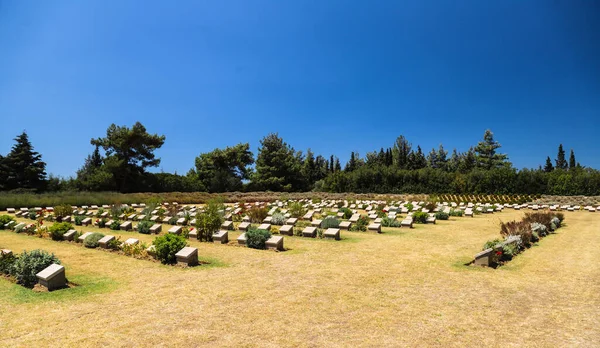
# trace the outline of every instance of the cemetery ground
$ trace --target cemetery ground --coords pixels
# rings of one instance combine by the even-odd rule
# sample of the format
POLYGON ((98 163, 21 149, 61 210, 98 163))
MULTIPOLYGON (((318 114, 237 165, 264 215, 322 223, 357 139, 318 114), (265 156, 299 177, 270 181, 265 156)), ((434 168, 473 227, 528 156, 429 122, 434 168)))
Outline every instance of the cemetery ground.
MULTIPOLYGON (((191 268, 174 267, 65 242, 60 242, 0 230, 0 246, 18 252, 40 248, 55 253, 67 269, 67 278, 79 286, 47 293, 37 293, 0 278, 0 346, 82 346, 113 345, 117 346, 182 345, 241 346, 487 346, 495 345, 522 346, 600 346, 600 213, 566 212, 565 226, 497 269, 465 266, 481 248, 484 242, 499 236, 499 222, 522 218, 524 211, 506 210, 498 214, 457 217, 431 225, 415 225, 415 229, 383 228, 383 233, 342 231, 342 241, 319 240, 285 236, 285 252, 264 251, 234 246, 239 231, 230 231, 230 246, 190 241, 190 245, 199 249, 200 258, 211 263, 191 268)), ((99 231, 126 239, 132 236, 149 244, 155 236, 129 232, 77 226, 81 231, 99 231)))

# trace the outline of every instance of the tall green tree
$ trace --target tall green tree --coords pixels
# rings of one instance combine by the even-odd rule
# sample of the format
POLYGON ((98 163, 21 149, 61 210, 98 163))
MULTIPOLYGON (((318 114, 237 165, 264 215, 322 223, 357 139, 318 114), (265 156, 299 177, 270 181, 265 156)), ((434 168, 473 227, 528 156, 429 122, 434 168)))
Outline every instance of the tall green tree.
POLYGON ((248 143, 241 143, 231 147, 227 147, 224 149, 215 149, 210 152, 200 154, 195 160, 195 173, 199 181, 208 192, 226 192, 241 191, 243 187, 243 180, 250 179, 251 169, 248 167, 254 163, 254 159, 248 143))
POLYGON ((511 163, 508 160, 508 156, 505 154, 500 154, 495 151, 501 147, 501 144, 494 140, 493 134, 488 128, 484 134, 483 141, 479 142, 475 149, 474 149, 477 156, 478 167, 483 169, 488 170, 496 168, 511 167, 511 163))
POLYGON ((408 158, 412 150, 412 146, 404 136, 400 135, 396 140, 392 149, 393 164, 397 167, 401 169, 407 169, 409 164, 408 158))
POLYGON ((352 151, 350 157, 350 158, 346 165, 344 169, 345 171, 350 172, 354 171, 357 167, 356 156, 354 151, 352 151))
POLYGON ((46 173, 45 171, 46 163, 42 161, 42 157, 39 153, 35 151, 30 141, 25 131, 14 139, 15 143, 12 148, 11 152, 3 159, 4 166, 7 170, 6 181, 6 189, 24 189, 43 190, 45 187, 46 173))
POLYGON ((568 163, 566 160, 565 156, 565 152, 561 143, 558 148, 557 159, 556 157, 555 164, 556 162, 555 168, 557 169, 561 169, 565 170, 568 169, 568 163))
POLYGON ((135 185, 143 175, 147 167, 157 167, 160 163, 160 159, 155 156, 154 151, 162 147, 165 141, 165 135, 152 134, 148 133, 146 129, 140 122, 136 122, 131 128, 124 126, 118 126, 111 124, 108 128, 105 137, 91 140, 91 144, 103 148, 105 152, 104 166, 106 166, 106 170, 112 175, 115 186, 120 192, 128 192, 135 189, 135 185))
POLYGON ((569 165, 569 169, 575 169, 577 167, 577 163, 575 157, 573 149, 571 149, 570 152, 569 165))
POLYGON ((301 153, 296 152, 291 146, 284 142, 282 138, 276 133, 271 133, 263 138, 260 142, 256 164, 256 170, 252 178, 253 184, 257 189, 275 191, 297 191, 302 190, 303 186, 301 153))
POLYGON ((85 191, 109 191, 116 190, 116 185, 112 175, 103 164, 104 164, 104 160, 101 155, 97 146, 96 146, 95 150, 85 159, 84 164, 77 172, 76 185, 78 189, 85 191))
POLYGON ((477 164, 477 160, 474 149, 470 148, 466 153, 462 154, 459 163, 458 167, 458 171, 462 173, 468 173, 473 170, 476 166, 477 164))
POLYGON ((545 167, 544 165, 543 171, 547 173, 552 172, 554 169, 554 167, 551 160, 549 156, 548 156, 546 160, 545 167))
POLYGON ((421 169, 427 167, 427 160, 419 145, 418 147, 417 145, 417 150, 416 152, 412 151, 409 155, 408 160, 408 169, 414 170, 421 169))

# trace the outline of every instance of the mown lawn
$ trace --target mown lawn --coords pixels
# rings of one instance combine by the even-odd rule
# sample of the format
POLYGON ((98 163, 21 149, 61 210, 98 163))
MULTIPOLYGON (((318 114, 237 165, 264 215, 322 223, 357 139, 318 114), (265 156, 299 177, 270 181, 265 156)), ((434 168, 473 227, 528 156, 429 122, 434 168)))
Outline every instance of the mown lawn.
MULTIPOLYGON (((566 226, 522 254, 505 266, 495 270, 464 266, 487 240, 498 236, 498 221, 518 218, 524 213, 510 210, 499 214, 454 219, 409 230, 384 230, 385 234, 342 232, 345 241, 341 242, 285 237, 285 246, 291 250, 281 253, 253 250, 240 247, 191 242, 211 265, 184 269, 46 239, 0 230, 0 246, 17 252, 39 248, 54 252, 66 266, 68 278, 80 285, 76 288, 47 293, 34 293, 0 278, 0 346, 55 346, 80 345, 151 346, 311 346, 599 346, 600 339, 600 214, 583 212, 566 213, 566 226)), ((149 242, 155 237, 120 231, 123 240, 131 236, 149 242)), ((233 242, 239 233, 230 233, 233 242)), ((115 233, 103 228, 105 235, 115 233)))

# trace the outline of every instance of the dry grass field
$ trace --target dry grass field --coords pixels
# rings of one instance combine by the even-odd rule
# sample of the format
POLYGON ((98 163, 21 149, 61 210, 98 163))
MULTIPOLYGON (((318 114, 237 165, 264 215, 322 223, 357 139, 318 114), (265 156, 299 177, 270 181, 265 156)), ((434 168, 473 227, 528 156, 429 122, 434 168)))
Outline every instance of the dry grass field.
MULTIPOLYGON (((309 240, 298 237, 285 237, 286 252, 261 251, 239 247, 190 242, 211 265, 187 269, 168 266, 99 250, 92 250, 73 244, 0 231, 0 246, 17 252, 39 248, 54 252, 66 266, 68 278, 81 286, 49 293, 35 293, 0 278, 0 346, 228 346, 232 347, 417 346, 540 346, 600 346, 600 213, 566 213, 566 226, 498 269, 490 269, 464 266, 487 240, 498 236, 498 222, 519 218, 523 212, 509 210, 502 213, 439 221, 437 225, 418 225, 413 229, 384 229, 385 234, 342 232, 343 241, 309 240)), ((115 233, 149 242, 155 237, 131 232, 115 233)), ((239 233, 230 233, 233 242, 239 233)))

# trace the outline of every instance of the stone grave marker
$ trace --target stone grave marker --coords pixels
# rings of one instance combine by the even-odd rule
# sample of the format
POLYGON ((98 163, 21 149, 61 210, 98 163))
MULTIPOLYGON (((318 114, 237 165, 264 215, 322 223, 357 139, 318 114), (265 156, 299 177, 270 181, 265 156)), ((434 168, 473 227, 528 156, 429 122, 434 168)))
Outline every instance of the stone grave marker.
POLYGON ((50 291, 52 291, 63 288, 67 286, 65 271, 64 266, 56 264, 52 264, 40 272, 35 275, 38 279, 38 284, 39 284, 45 287, 50 291))
POLYGON ((272 250, 283 251, 284 249, 283 244, 284 240, 284 236, 271 236, 271 238, 266 241, 266 246, 268 250, 272 250))
POLYGON ((220 230, 212 235, 213 241, 216 244, 227 244, 229 240, 228 239, 228 231, 224 230, 220 230))
POLYGON ((114 240, 115 240, 115 236, 111 235, 106 235, 98 241, 99 246, 106 249, 109 247, 108 243, 114 240))
POLYGON ((327 239, 341 240, 340 239, 340 229, 338 228, 328 228, 324 233, 324 237, 327 239))
POLYGON ((175 254, 177 262, 178 265, 187 266, 189 267, 198 265, 198 250, 197 248, 189 247, 185 247, 175 254))
POLYGON ((302 236, 305 237, 315 238, 316 236, 317 229, 316 227, 308 226, 302 232, 302 236))

